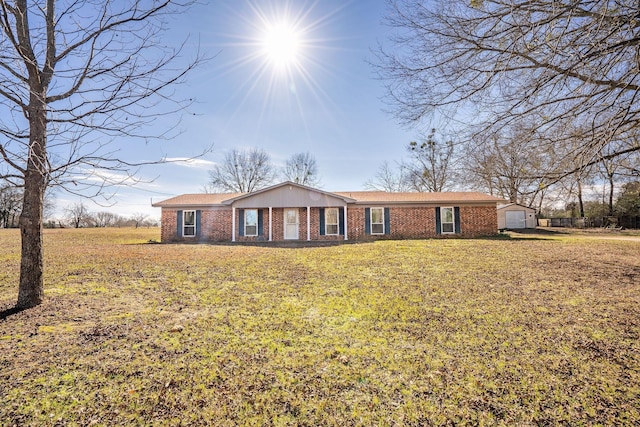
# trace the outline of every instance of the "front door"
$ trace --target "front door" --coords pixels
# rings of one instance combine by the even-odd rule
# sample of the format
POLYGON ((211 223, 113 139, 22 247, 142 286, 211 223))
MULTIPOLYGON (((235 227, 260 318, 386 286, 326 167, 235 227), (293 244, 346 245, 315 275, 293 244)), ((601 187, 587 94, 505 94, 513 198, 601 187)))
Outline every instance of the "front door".
POLYGON ((298 213, 298 209, 285 209, 284 213, 285 217, 285 221, 284 239, 299 239, 299 232, 298 228, 299 226, 298 213))

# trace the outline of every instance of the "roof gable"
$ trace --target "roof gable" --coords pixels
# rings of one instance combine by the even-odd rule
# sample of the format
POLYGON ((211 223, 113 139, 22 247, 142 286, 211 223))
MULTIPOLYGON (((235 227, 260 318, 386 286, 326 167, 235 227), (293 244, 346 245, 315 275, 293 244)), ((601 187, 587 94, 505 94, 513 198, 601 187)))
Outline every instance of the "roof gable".
POLYGON ((239 208, 258 208, 268 206, 276 208, 283 207, 307 206, 312 207, 342 206, 355 201, 347 196, 327 192, 288 181, 280 184, 250 193, 244 194, 234 198, 225 201, 224 203, 239 208))

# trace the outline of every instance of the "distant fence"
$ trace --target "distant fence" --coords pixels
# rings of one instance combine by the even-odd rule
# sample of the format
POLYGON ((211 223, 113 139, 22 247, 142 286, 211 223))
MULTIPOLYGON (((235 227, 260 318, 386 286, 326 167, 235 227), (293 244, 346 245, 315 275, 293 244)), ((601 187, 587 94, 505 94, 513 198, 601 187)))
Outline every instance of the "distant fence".
POLYGON ((621 217, 592 217, 570 218, 560 218, 538 219, 538 225, 545 227, 558 227, 581 228, 615 228, 640 229, 640 216, 631 217, 629 216, 625 216, 621 217))

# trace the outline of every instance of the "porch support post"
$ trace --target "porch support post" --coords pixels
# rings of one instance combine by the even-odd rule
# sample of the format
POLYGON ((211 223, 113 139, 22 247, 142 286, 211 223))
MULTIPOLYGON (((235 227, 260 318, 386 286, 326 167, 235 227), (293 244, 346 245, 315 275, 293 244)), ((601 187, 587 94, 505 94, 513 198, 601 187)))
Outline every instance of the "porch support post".
POLYGON ((268 241, 272 241, 272 208, 270 205, 269 210, 269 230, 268 241))
POLYGON ((347 206, 345 203, 344 210, 344 239, 345 241, 348 240, 348 219, 347 210, 347 206))
POLYGON ((306 218, 307 220, 307 241, 310 241, 311 239, 311 232, 310 227, 311 223, 310 212, 310 206, 307 206, 306 218))
POLYGON ((236 208, 234 207, 232 207, 232 242, 235 242, 236 240, 236 208))

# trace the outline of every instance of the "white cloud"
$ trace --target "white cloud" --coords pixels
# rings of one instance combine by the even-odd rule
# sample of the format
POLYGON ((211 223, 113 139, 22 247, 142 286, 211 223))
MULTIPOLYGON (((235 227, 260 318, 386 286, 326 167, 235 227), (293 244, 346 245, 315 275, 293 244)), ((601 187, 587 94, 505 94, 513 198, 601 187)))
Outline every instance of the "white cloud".
POLYGON ((203 159, 197 158, 173 157, 169 158, 164 159, 170 163, 191 168, 204 169, 210 169, 215 163, 215 162, 203 159))

